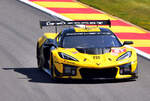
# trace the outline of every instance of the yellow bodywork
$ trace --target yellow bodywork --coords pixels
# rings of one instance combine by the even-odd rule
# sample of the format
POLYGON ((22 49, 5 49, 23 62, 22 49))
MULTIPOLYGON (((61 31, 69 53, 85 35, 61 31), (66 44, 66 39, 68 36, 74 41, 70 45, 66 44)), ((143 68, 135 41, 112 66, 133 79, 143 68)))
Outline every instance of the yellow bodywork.
POLYGON ((48 39, 55 39, 58 34, 59 33, 46 33, 41 37, 40 37, 38 41, 39 45, 40 48, 44 42, 48 39))
MULTIPOLYGON (((75 76, 63 76, 59 78, 69 78, 78 79, 82 79, 82 78, 79 71, 82 68, 91 68, 95 69, 112 68, 117 68, 118 70, 117 74, 115 78, 118 79, 125 78, 129 78, 133 76, 131 75, 120 75, 119 72, 120 69, 119 66, 124 64, 131 63, 131 68, 132 66, 131 71, 134 72, 136 70, 137 66, 137 57, 136 52, 132 49, 127 48, 128 51, 132 51, 132 56, 129 58, 118 61, 116 61, 118 57, 125 53, 125 52, 118 54, 118 56, 111 54, 113 53, 108 53, 97 55, 92 55, 81 53, 79 53, 76 49, 72 48, 68 49, 60 48, 55 49, 57 50, 53 50, 53 54, 54 64, 57 70, 61 73, 63 73, 63 64, 71 65, 72 66, 76 66, 77 68, 77 75, 75 76), (77 59, 79 61, 74 61, 62 59, 58 54, 58 52, 61 52, 69 55, 77 59), (99 59, 93 59, 93 56, 98 56, 101 58, 99 59), (97 65, 98 64, 100 65, 97 65)), ((122 47, 120 48, 124 48, 126 47, 122 47)))
MULTIPOLYGON (((74 76, 57 76, 54 72, 54 75, 53 76, 57 78, 67 78, 78 79, 82 79, 82 77, 79 70, 82 68, 89 68, 98 69, 111 68, 115 68, 117 69, 117 73, 115 77, 115 79, 131 78, 134 75, 120 75, 119 70, 120 72, 120 70, 119 66, 122 65, 129 63, 131 63, 131 72, 135 72, 137 68, 137 55, 135 50, 130 48, 128 48, 124 46, 117 48, 113 48, 115 49, 119 49, 123 50, 123 49, 127 50, 120 53, 114 54, 113 52, 109 52, 109 53, 95 55, 82 53, 78 52, 75 48, 65 48, 57 47, 56 49, 52 50, 53 58, 53 60, 54 66, 59 73, 63 73, 63 64, 69 65, 72 66, 76 66, 77 68, 76 72, 78 73, 74 76), (67 60, 60 57, 58 53, 61 52, 71 56, 77 59, 78 61, 67 60), (116 61, 118 57, 119 57, 128 51, 130 51, 132 52, 132 56, 128 58, 117 61, 116 61), (95 56, 101 57, 97 59, 93 59, 94 55, 95 56)), ((39 47, 46 41, 44 40, 51 39, 55 39, 58 34, 59 33, 46 33, 38 40, 39 46, 39 47)), ((92 28, 87 29, 79 28, 75 28, 76 32, 81 32, 96 31, 100 31, 100 29, 98 28, 90 29, 92 28)), ((50 70, 51 68, 51 66, 49 66, 50 70)), ((51 65, 51 63, 49 64, 51 65)))

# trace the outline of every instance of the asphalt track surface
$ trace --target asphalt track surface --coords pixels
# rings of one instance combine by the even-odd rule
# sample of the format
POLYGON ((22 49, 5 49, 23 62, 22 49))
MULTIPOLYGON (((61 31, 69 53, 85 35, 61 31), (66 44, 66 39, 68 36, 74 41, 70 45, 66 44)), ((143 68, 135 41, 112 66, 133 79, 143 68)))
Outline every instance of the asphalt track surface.
POLYGON ((150 101, 150 61, 142 57, 138 56, 139 68, 139 79, 136 81, 78 81, 66 82, 68 81, 60 82, 52 82, 47 74, 38 70, 37 68, 35 52, 36 44, 38 37, 42 36, 42 32, 39 27, 39 20, 55 20, 53 17, 38 10, 14 0, 0 0, 0 101, 150 101))

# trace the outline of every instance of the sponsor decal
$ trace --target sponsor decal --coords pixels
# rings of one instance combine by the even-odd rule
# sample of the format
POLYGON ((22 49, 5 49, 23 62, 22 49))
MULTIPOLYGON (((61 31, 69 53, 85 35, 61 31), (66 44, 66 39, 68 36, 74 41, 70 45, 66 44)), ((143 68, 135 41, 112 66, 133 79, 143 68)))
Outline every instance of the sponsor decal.
POLYGON ((100 56, 93 56, 93 59, 100 59, 100 56))
POLYGON ((118 54, 128 51, 124 48, 125 49, 116 48, 112 48, 111 50, 111 54, 117 56, 118 54))
POLYGON ((66 33, 65 36, 76 36, 79 35, 77 36, 90 35, 111 35, 113 33, 107 32, 77 32, 73 33, 66 33))

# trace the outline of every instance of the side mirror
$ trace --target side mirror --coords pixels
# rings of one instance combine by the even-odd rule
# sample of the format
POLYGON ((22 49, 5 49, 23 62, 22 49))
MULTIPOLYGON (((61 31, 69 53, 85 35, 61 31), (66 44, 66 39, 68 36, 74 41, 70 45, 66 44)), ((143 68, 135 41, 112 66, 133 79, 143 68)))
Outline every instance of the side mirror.
POLYGON ((124 41, 123 45, 128 45, 133 44, 133 41, 124 41))

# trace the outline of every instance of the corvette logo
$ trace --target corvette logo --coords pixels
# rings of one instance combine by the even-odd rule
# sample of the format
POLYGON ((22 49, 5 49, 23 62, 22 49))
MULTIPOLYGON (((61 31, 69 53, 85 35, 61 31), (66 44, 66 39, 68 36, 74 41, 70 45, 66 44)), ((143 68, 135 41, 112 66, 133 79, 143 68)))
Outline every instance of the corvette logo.
POLYGON ((99 63, 95 63, 99 66, 101 64, 99 63))

